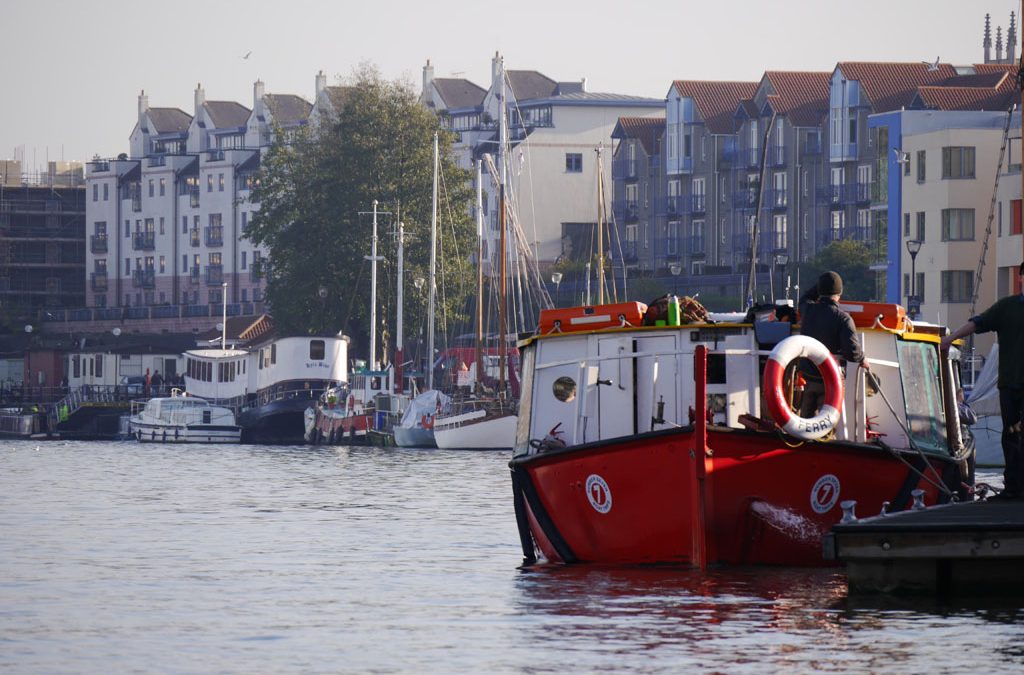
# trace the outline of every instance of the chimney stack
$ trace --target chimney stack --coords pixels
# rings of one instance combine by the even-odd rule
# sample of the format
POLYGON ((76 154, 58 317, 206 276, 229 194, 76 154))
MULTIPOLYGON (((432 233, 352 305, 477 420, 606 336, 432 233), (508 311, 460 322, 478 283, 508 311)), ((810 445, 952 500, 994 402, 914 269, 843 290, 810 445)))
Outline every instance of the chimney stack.
POLYGON ((427 97, 428 89, 434 78, 434 68, 428 58, 422 72, 422 93, 424 97, 427 97))
POLYGON ((149 108, 148 103, 148 98, 145 94, 144 90, 141 90, 138 99, 138 113, 140 121, 149 108))
POLYGON ((494 56, 492 59, 492 83, 496 80, 499 74, 501 67, 502 60, 500 56, 498 51, 496 51, 494 56))
POLYGON ((262 112, 262 101, 265 93, 264 84, 261 80, 257 80, 254 83, 253 93, 254 100, 253 107, 253 111, 260 115, 262 112))
POLYGON ((194 115, 198 116, 205 100, 205 92, 202 87, 198 82, 194 94, 194 115))
POLYGON ((326 88, 326 77, 321 69, 316 76, 315 81, 315 97, 318 97, 321 92, 326 88))

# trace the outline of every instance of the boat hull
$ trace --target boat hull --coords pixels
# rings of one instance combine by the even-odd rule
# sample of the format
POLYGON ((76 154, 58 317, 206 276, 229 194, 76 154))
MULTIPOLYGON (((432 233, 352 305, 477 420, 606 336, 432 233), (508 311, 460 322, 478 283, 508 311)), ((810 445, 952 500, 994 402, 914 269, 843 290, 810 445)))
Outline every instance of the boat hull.
MULTIPOLYGON (((926 504, 935 504, 940 492, 887 450, 876 446, 837 442, 787 446, 774 434, 709 427, 708 453, 700 463, 692 427, 525 456, 511 461, 516 498, 516 513, 526 557, 531 558, 535 546, 551 562, 728 564, 825 565, 820 538, 842 517, 841 501, 856 500, 859 515, 877 514, 886 500, 894 511, 910 507, 912 489, 924 488, 926 504)), ((936 472, 929 476, 959 486, 959 465, 950 458, 929 458, 936 472)), ((915 453, 906 453, 903 460, 922 469, 924 461, 915 453)))
POLYGON ((421 427, 407 427, 395 426, 392 430, 395 444, 399 447, 412 448, 437 448, 433 429, 425 429, 421 427))
POLYGON ((438 419, 433 430, 437 448, 448 449, 510 450, 514 443, 518 417, 514 415, 504 415, 495 417, 480 417, 459 422, 458 415, 454 418, 438 419))
POLYGON ((311 427, 307 432, 306 441, 314 445, 325 444, 331 445, 336 444, 359 445, 367 443, 367 430, 373 428, 373 417, 372 413, 356 414, 345 414, 339 409, 331 409, 327 412, 317 407, 314 411, 314 419, 311 427))
POLYGON ((151 424, 130 420, 129 429, 131 436, 141 443, 204 443, 213 444, 240 443, 242 431, 240 426, 220 425, 185 424, 176 425, 172 424, 151 424))
POLYGON ((242 440, 246 443, 269 444, 304 444, 304 411, 313 405, 314 401, 308 398, 292 398, 274 401, 262 406, 243 411, 239 417, 239 423, 242 428, 242 440))

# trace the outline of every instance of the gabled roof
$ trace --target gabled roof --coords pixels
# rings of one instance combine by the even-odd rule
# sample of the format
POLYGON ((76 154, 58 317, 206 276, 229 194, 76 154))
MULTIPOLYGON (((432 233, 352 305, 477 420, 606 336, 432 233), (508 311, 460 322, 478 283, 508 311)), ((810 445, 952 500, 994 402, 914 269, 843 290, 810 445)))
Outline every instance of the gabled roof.
POLYGON ((205 101, 203 105, 215 127, 213 128, 224 129, 242 127, 246 125, 250 112, 248 108, 234 101, 205 101))
POLYGON ((738 108, 737 113, 743 113, 747 119, 756 119, 761 115, 761 111, 757 106, 754 100, 751 98, 740 101, 738 108))
POLYGON ((465 78, 434 78, 432 82, 442 101, 445 109, 464 108, 471 108, 482 104, 486 95, 486 90, 465 78))
POLYGON ((924 86, 918 88, 917 93, 908 108, 913 109, 929 109, 949 111, 1005 111, 1020 99, 1016 91, 1002 91, 992 88, 937 86, 924 86))
POLYGON ((951 64, 939 64, 938 68, 931 70, 931 66, 922 62, 914 63, 879 62, 841 62, 835 67, 846 79, 858 81, 871 104, 872 112, 876 113, 897 110, 910 104, 919 86, 936 85, 957 75, 956 69, 951 64))
POLYGON ((281 125, 297 124, 307 120, 312 109, 312 105, 304 99, 295 95, 265 94, 264 99, 275 121, 281 125))
POLYGON ((767 80, 775 94, 768 97, 773 111, 778 114, 785 114, 792 126, 803 127, 817 126, 828 109, 830 89, 830 72, 821 72, 766 71, 762 81, 767 80))
POLYGON ((183 133, 187 132, 191 122, 192 116, 177 108, 149 108, 146 112, 154 128, 149 131, 152 133, 160 134, 183 133))
POLYGON ((733 132, 733 117, 741 101, 752 97, 756 90, 758 82, 703 81, 677 80, 672 85, 680 96, 692 98, 708 130, 715 134, 729 134, 733 132))
POLYGON ((667 120, 663 117, 657 118, 631 117, 620 117, 612 134, 612 138, 620 139, 630 138, 639 140, 646 154, 650 157, 658 154, 658 140, 663 136, 667 120))
POLYGON ((557 88, 557 83, 553 80, 536 71, 510 70, 505 72, 515 99, 520 102, 540 98, 545 98, 553 95, 557 88))

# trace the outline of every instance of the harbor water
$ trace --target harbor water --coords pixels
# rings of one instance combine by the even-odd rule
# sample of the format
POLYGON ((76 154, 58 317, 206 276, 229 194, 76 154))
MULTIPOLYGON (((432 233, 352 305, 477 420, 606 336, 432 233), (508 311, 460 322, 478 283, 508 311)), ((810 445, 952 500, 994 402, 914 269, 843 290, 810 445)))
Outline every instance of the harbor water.
MULTIPOLYGON (((507 453, 336 447, 186 446, 159 444, 3 441, 0 452, 0 670, 15 673, 90 673, 647 672, 1004 672, 1024 670, 1024 611, 1018 601, 967 598, 950 605, 928 600, 848 598, 842 569, 725 569, 704 573, 673 567, 523 567, 511 501, 507 453)), ((978 478, 999 484, 999 472, 988 471, 978 478)))

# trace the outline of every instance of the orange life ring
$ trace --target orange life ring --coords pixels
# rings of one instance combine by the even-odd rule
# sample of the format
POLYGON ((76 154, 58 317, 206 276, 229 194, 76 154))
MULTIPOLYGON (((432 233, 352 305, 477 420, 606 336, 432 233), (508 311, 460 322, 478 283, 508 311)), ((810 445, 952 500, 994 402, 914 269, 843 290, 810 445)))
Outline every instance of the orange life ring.
POLYGON ((768 356, 763 377, 763 387, 767 409, 772 418, 781 429, 792 436, 806 440, 814 440, 824 436, 834 429, 839 420, 843 397, 843 385, 838 363, 823 344, 814 338, 803 335, 793 335, 779 342, 768 356), (786 400, 783 383, 784 371, 791 361, 801 357, 810 359, 816 366, 823 379, 825 387, 825 400, 818 414, 812 418, 803 418, 793 412, 786 400))
POLYGON ((421 425, 423 428, 428 430, 433 429, 434 425, 434 416, 432 415, 425 414, 421 416, 421 425))

